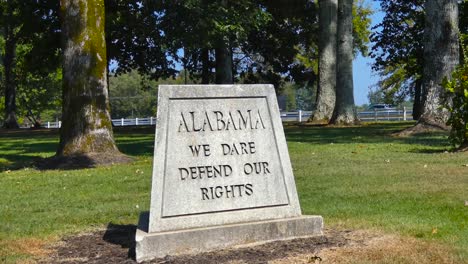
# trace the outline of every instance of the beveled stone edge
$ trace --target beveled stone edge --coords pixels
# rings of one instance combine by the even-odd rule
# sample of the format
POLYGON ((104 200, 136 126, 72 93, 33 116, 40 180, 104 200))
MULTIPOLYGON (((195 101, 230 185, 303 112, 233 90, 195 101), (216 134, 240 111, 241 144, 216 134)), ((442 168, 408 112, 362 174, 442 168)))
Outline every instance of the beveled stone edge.
POLYGON ((237 246, 256 245, 270 242, 323 235, 323 218, 320 216, 304 216, 282 219, 269 220, 245 223, 180 230, 151 233, 147 233, 148 217, 148 213, 142 213, 135 236, 136 245, 135 249, 137 262, 147 261, 156 258, 160 258, 170 255, 193 254, 212 251, 237 246))

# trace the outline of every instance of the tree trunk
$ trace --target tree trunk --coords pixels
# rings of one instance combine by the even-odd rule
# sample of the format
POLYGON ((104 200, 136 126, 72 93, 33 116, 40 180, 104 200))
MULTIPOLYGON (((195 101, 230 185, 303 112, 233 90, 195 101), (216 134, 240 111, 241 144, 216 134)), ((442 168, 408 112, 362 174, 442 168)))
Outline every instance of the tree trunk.
POLYGON ((332 116, 335 105, 336 75, 336 54, 337 44, 336 40, 337 36, 337 10, 338 0, 319 0, 319 75, 315 110, 312 117, 309 120, 313 122, 319 122, 323 121, 328 123, 332 116))
POLYGON ((61 0, 63 47, 64 52, 63 59, 63 106, 62 127, 60 131, 60 144, 57 153, 58 157, 65 157, 84 156, 96 159, 98 163, 104 159, 103 163, 107 163, 115 157, 121 155, 118 151, 113 138, 112 126, 109 111, 109 103, 107 81, 107 63, 104 30, 104 0, 61 0))
POLYGON ((412 114, 413 116, 413 120, 419 120, 419 119, 421 116, 424 104, 424 99, 423 101, 424 96, 422 88, 422 81, 421 79, 417 79, 415 83, 414 93, 413 108, 412 114))
POLYGON ((222 39, 224 40, 219 41, 218 46, 215 50, 216 64, 216 84, 233 84, 232 67, 232 57, 230 48, 227 39, 222 39))
POLYGON ((353 85, 353 74, 352 70, 353 52, 353 37, 352 32, 353 28, 352 19, 352 12, 353 0, 338 0, 337 39, 337 69, 336 98, 335 107, 330 124, 350 125, 358 123, 356 109, 354 104, 353 85))
POLYGON ((456 0, 427 0, 425 4, 426 17, 425 26, 423 78, 424 88, 427 92, 422 115, 419 122, 424 124, 442 128, 446 128, 446 122, 449 116, 449 111, 442 109, 443 98, 445 93, 444 89, 441 84, 444 77, 450 78, 452 73, 459 61, 458 11, 458 5, 456 0))
MULTIPOLYGON (((17 109, 16 104, 16 86, 14 72, 15 64, 16 46, 16 42, 14 34, 14 30, 11 25, 4 25, 5 43, 5 53, 3 61, 4 71, 4 77, 5 99, 5 118, 3 126, 5 128, 18 128, 19 126, 17 121, 16 112, 17 109)), ((11 17, 13 10, 8 6, 7 15, 11 17)))
POLYGON ((202 74, 201 79, 202 77, 201 83, 204 84, 209 84, 210 82, 211 73, 211 69, 209 57, 209 49, 205 48, 201 49, 201 54, 202 70, 202 74))

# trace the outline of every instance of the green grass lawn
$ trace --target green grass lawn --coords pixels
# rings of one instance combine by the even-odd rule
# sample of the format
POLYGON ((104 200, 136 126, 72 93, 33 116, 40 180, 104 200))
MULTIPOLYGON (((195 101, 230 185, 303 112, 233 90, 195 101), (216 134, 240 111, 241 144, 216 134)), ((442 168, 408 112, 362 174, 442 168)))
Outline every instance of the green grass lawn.
MULTIPOLYGON (((445 245, 453 249, 455 254, 463 261, 468 262, 468 207, 463 204, 468 198, 468 153, 450 153, 446 134, 423 134, 406 138, 393 138, 391 133, 411 125, 411 123, 378 123, 349 128, 323 127, 286 127, 286 135, 303 213, 323 215, 327 227, 370 229, 412 237, 445 245)), ((136 158, 132 164, 103 167, 93 169, 40 171, 30 168, 35 158, 53 156, 58 142, 58 134, 53 131, 23 131, 12 133, 0 131, 0 261, 10 262, 29 257, 29 253, 14 247, 17 243, 32 240, 53 241, 64 235, 104 227, 109 224, 136 224, 139 213, 149 208, 154 132, 151 128, 116 130, 116 140, 121 151, 136 158)))

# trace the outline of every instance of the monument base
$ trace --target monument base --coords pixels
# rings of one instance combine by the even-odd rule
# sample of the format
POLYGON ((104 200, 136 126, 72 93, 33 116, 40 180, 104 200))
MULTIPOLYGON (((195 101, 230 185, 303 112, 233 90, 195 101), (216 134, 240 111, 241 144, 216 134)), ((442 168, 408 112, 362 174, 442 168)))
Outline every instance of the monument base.
POLYGON ((135 235, 136 245, 136 258, 137 262, 147 261, 156 258, 161 258, 167 255, 192 254, 222 249, 232 246, 267 242, 322 235, 323 221, 322 216, 304 216, 293 218, 271 220, 228 225, 163 232, 153 233, 148 233, 148 214, 141 214, 139 225, 135 235))

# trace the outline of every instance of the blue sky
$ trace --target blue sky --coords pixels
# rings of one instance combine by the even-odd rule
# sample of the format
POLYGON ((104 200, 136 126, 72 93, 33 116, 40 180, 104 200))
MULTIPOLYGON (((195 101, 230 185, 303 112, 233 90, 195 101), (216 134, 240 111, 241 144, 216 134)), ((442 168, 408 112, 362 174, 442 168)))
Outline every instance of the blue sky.
MULTIPOLYGON (((376 73, 371 70, 371 63, 374 61, 368 57, 363 57, 360 55, 353 61, 353 73, 355 105, 369 104, 367 97, 369 87, 377 83, 379 79, 376 73)), ((382 21, 383 17, 383 13, 379 11, 380 7, 378 1, 366 1, 374 9, 374 13, 371 18, 372 20, 372 26, 382 21)))

